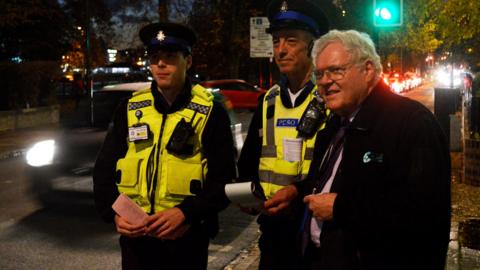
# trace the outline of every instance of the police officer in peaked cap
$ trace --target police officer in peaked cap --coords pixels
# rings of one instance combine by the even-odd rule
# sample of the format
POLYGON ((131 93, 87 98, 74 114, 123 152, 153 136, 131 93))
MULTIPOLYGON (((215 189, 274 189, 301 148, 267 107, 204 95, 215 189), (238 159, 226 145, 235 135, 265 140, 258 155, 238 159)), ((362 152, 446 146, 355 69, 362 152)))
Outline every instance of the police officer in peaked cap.
MULTIPOLYGON (((274 55, 274 59, 279 69, 281 76, 276 84, 268 90, 264 97, 260 99, 252 120, 238 163, 239 177, 243 179, 251 179, 261 186, 267 199, 264 205, 266 211, 258 216, 261 233, 259 241, 260 255, 260 269, 297 269, 299 264, 299 248, 297 239, 302 218, 304 206, 292 185, 305 182, 310 165, 317 132, 325 127, 324 123, 328 110, 323 109, 315 113, 314 125, 305 125, 302 115, 310 108, 317 110, 322 106, 309 106, 313 104, 324 105, 319 98, 313 76, 313 62, 311 56, 311 49, 316 38, 326 33, 329 28, 328 20, 320 8, 312 2, 301 0, 274 0, 269 4, 267 12, 270 24, 267 32, 272 35, 274 55), (299 157, 292 158, 284 153, 293 151, 301 153, 299 157), (296 141, 292 149, 292 144, 283 145, 287 141, 296 141)), ((242 209, 247 213, 256 214, 252 209, 242 209)))
POLYGON ((218 233, 218 212, 226 208, 229 202, 224 193, 224 185, 235 177, 234 149, 229 117, 222 105, 214 102, 212 94, 199 85, 192 86, 186 72, 192 66, 192 47, 196 40, 195 34, 189 27, 174 23, 154 23, 141 28, 139 35, 147 50, 150 70, 154 79, 150 87, 136 92, 117 107, 114 118, 96 162, 94 172, 94 196, 97 209, 105 221, 115 223, 120 239, 123 269, 207 269, 209 240, 218 233), (111 208, 120 193, 128 196, 148 217, 134 220, 123 212, 117 213, 111 208))

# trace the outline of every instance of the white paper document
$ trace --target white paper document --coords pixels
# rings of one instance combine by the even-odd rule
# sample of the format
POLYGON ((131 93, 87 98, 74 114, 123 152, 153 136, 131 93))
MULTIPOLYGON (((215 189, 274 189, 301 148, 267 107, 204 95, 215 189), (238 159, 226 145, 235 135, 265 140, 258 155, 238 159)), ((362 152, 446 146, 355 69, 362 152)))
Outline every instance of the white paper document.
POLYGON ((284 160, 292 162, 301 161, 302 147, 302 139, 300 138, 283 138, 283 147, 284 151, 283 152, 284 160))
POLYGON ((251 182, 234 183, 225 185, 225 192, 229 200, 233 203, 241 206, 242 207, 249 207, 254 208, 260 211, 263 210, 263 203, 266 199, 262 191, 256 188, 254 183, 250 181, 251 182))
POLYGON ((148 216, 138 205, 125 194, 121 193, 117 198, 112 207, 115 212, 129 223, 133 225, 141 225, 148 216))

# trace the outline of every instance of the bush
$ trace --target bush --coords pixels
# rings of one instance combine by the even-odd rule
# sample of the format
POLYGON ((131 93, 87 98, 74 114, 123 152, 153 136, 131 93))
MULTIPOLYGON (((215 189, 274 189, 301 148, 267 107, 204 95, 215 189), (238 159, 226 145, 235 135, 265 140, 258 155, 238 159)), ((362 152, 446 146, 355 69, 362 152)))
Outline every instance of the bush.
POLYGON ((34 107, 51 105, 56 103, 55 92, 57 82, 62 74, 58 63, 51 61, 34 61, 17 64, 9 62, 4 62, 0 63, 0 94, 3 98, 0 98, 0 110, 15 110, 30 107, 34 107))

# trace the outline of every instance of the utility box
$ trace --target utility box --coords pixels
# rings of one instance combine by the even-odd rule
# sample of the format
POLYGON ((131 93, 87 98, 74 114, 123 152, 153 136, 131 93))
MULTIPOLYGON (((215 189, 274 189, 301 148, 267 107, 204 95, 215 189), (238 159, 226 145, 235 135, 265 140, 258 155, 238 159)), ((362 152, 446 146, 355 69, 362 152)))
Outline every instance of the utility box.
POLYGON ((465 159, 464 168, 464 183, 475 186, 480 186, 480 140, 466 139, 465 142, 464 161, 465 159))
POLYGON ((462 129, 461 122, 461 115, 457 114, 451 114, 450 117, 450 130, 449 139, 450 147, 450 151, 457 152, 461 152, 462 150, 462 136, 461 127, 462 129))
MULTIPOLYGON (((448 142, 451 142, 450 138, 451 136, 451 119, 450 115, 455 115, 457 111, 460 111, 461 99, 461 93, 459 88, 434 88, 434 113, 441 126, 445 133, 448 142)), ((453 150, 451 144, 449 149, 453 150)), ((460 130, 457 131, 460 132, 460 130)))

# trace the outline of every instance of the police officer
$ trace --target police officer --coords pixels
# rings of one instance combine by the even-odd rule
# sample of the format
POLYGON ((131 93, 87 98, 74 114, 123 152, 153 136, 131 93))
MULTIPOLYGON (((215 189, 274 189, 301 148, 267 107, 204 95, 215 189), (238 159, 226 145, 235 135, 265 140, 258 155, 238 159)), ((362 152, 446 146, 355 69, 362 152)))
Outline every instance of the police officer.
POLYGON ((282 189, 289 184, 304 180, 308 172, 313 153, 313 149, 317 131, 324 127, 324 121, 327 113, 323 107, 323 102, 318 96, 313 78, 313 63, 310 55, 314 39, 328 31, 328 20, 318 6, 308 1, 300 0, 273 0, 267 10, 270 26, 266 31, 272 34, 275 61, 282 75, 279 83, 271 88, 260 101, 252 119, 248 134, 238 162, 239 175, 240 179, 259 181, 268 200, 264 204, 266 211, 259 216, 258 221, 262 233, 259 242, 261 254, 260 269, 294 269, 296 264, 296 242, 299 229, 302 209, 301 203, 290 202, 291 197, 286 197, 282 189))
POLYGON ((235 176, 234 146, 227 113, 221 105, 213 101, 212 94, 199 85, 192 86, 187 76, 187 70, 192 64, 192 47, 196 39, 194 32, 186 26, 172 23, 154 23, 143 27, 139 34, 147 50, 153 81, 150 88, 134 93, 132 97, 119 105, 95 165, 94 174, 94 192, 96 207, 105 221, 114 222, 120 237, 123 269, 207 269, 209 238, 214 237, 218 230, 217 213, 229 204, 224 192, 224 187, 227 181, 235 176), (137 226, 112 210, 112 205, 120 193, 126 194, 149 216, 137 226))

